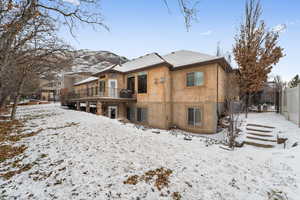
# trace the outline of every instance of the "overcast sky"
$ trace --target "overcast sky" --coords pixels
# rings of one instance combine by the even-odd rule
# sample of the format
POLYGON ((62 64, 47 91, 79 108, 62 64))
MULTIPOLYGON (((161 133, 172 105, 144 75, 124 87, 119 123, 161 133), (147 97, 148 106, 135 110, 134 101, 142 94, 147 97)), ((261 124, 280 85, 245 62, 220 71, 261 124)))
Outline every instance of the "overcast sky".
MULTIPOLYGON (((200 0, 198 19, 198 23, 194 23, 189 32, 187 32, 184 25, 183 18, 178 7, 177 0, 169 0, 169 5, 171 13, 169 13, 162 0, 102 0, 102 13, 105 18, 104 22, 110 29, 110 31, 103 30, 95 31, 88 27, 83 27, 77 31, 77 37, 75 41, 68 32, 61 30, 60 34, 63 38, 77 49, 107 50, 126 57, 130 59, 152 52, 157 52, 163 55, 176 50, 186 49, 214 55, 216 51, 217 44, 219 41, 224 52, 232 50, 234 35, 243 17, 245 0, 200 0)), ((262 0, 263 12, 262 20, 263 18, 269 28, 281 29, 287 25, 280 35, 280 44, 285 50, 286 55, 274 69, 272 73, 281 75, 285 80, 289 80, 298 73, 300 75, 300 65, 298 61, 300 54, 300 0, 262 0)))

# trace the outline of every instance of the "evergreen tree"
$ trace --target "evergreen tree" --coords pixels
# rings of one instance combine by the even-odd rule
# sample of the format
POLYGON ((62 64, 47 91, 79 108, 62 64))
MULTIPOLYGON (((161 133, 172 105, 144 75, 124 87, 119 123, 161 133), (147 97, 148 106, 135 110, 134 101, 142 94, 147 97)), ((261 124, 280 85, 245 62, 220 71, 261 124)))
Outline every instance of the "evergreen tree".
POLYGON ((289 83, 289 87, 292 88, 299 86, 297 85, 300 84, 300 81, 298 73, 289 83))

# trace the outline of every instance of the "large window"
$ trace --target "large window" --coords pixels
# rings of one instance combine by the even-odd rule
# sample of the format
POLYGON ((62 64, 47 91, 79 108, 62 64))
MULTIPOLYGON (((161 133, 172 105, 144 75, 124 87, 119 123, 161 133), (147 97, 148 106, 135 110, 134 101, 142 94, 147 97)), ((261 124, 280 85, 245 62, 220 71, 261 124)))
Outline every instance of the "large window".
POLYGON ((148 114, 147 108, 137 108, 137 121, 140 122, 147 122, 147 114, 148 116, 147 112, 148 114))
POLYGON ((147 74, 145 73, 139 73, 138 78, 138 93, 147 93, 147 74))
POLYGON ((127 89, 131 91, 133 93, 135 93, 135 77, 133 76, 131 76, 127 78, 127 89))
POLYGON ((199 86, 203 85, 204 82, 203 77, 203 72, 189 72, 188 74, 187 72, 186 85, 189 86, 199 86))
POLYGON ((200 126, 201 124, 201 112, 200 108, 188 108, 188 125, 196 126, 200 126))

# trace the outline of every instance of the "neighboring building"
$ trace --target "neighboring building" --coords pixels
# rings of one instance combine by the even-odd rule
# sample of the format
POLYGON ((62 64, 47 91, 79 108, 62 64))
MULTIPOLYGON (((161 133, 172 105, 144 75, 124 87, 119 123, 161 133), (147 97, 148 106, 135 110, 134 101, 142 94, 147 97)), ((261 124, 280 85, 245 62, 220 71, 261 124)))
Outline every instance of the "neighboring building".
POLYGON ((90 72, 65 72, 64 74, 63 72, 62 88, 71 91, 73 88, 74 84, 90 77, 93 74, 90 72))
POLYGON ((60 97, 61 81, 57 80, 51 80, 41 79, 40 82, 40 88, 39 92, 40 100, 47 101, 58 101, 60 97))
MULTIPOLYGON (((274 106, 276 102, 276 84, 274 82, 270 81, 268 82, 266 82, 263 88, 259 91, 252 97, 253 101, 252 103, 255 105, 259 105, 266 104, 274 106)), ((278 96, 277 98, 279 98, 278 96)))
POLYGON ((226 94, 226 83, 228 76, 232 71, 231 67, 223 57, 216 57, 196 52, 182 50, 174 52, 164 56, 154 53, 137 58, 120 65, 110 66, 93 75, 99 79, 90 78, 74 85, 74 95, 68 100, 68 104, 75 106, 79 109, 81 105, 85 105, 88 112, 92 106, 97 108, 97 114, 103 115, 113 118, 126 118, 132 122, 157 128, 168 129, 174 127, 193 132, 200 133, 215 133, 217 128, 218 115, 223 112, 223 107, 226 94))
POLYGON ((60 92, 60 97, 61 103, 62 105, 66 105, 66 101, 65 103, 68 94, 74 90, 73 86, 74 86, 75 83, 79 82, 88 78, 93 74, 90 72, 64 72, 62 78, 62 86, 60 92))

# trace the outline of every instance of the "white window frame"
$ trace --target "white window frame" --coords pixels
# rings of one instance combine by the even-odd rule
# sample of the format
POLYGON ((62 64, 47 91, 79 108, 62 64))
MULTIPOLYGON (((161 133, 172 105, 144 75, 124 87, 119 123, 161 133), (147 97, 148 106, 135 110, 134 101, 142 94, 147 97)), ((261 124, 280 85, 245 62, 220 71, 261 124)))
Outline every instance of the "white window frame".
POLYGON ((108 88, 109 92, 108 90, 109 96, 110 97, 116 98, 118 97, 118 93, 117 88, 118 88, 117 83, 118 83, 116 79, 109 79, 108 82, 108 88), (112 88, 111 85, 112 82, 115 82, 115 88, 112 88))

